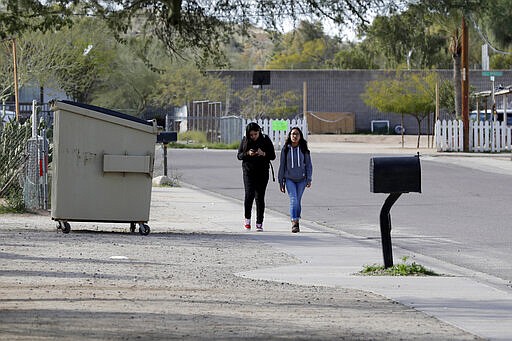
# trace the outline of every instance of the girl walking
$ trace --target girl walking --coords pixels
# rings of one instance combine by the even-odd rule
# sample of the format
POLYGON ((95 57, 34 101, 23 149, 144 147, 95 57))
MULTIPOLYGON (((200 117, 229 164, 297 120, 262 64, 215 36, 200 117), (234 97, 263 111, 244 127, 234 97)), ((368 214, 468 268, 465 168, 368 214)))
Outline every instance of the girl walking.
POLYGON ((301 217, 301 201, 305 188, 311 187, 312 177, 312 163, 307 143, 300 128, 295 127, 290 130, 284 146, 281 151, 280 162, 278 177, 281 192, 285 193, 287 190, 290 201, 290 214, 292 226, 292 233, 296 233, 300 231, 299 225, 299 221, 301 217))
POLYGON ((244 204, 244 215, 245 217, 244 226, 246 230, 251 230, 251 213, 254 200, 256 201, 256 231, 263 231, 263 224, 265 205, 265 195, 266 189, 269 179, 269 173, 270 161, 276 159, 275 150, 272 142, 268 136, 262 134, 260 126, 254 122, 250 122, 246 128, 246 134, 240 144, 238 151, 237 158, 242 161, 243 178, 245 191, 244 204))

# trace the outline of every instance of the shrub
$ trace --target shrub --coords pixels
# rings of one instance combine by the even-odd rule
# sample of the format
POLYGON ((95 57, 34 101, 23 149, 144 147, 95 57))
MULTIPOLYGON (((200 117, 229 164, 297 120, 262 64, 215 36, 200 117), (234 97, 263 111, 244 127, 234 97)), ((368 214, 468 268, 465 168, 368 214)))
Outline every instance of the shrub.
POLYGON ((207 139, 206 133, 198 131, 187 131, 178 134, 178 141, 185 141, 188 143, 206 144, 208 142, 207 139))
POLYGON ((24 205, 23 190, 19 181, 20 177, 24 175, 23 172, 26 159, 26 151, 27 141, 31 135, 31 126, 30 119, 23 124, 15 121, 6 123, 2 128, 0 132, 0 198, 4 198, 8 211, 24 211, 24 205))

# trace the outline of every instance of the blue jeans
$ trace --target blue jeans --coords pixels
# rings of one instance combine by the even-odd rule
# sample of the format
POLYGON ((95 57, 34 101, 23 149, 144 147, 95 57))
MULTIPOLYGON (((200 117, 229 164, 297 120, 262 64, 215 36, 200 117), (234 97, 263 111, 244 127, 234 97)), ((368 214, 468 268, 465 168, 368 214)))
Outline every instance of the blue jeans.
POLYGON ((307 181, 306 179, 297 182, 291 181, 293 180, 286 179, 286 188, 288 195, 290 199, 290 214, 291 220, 299 220, 301 216, 301 199, 304 191, 306 187, 307 181))

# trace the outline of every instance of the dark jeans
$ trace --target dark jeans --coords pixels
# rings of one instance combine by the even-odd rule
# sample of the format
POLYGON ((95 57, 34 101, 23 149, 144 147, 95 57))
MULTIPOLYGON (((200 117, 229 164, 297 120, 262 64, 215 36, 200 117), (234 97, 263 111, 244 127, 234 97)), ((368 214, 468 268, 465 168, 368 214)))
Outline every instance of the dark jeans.
POLYGON ((256 201, 256 214, 257 212, 256 223, 259 224, 263 224, 265 205, 265 196, 266 188, 268 183, 269 177, 268 171, 254 174, 244 170, 243 175, 244 184, 245 190, 244 207, 245 213, 244 212, 246 220, 251 218, 251 213, 254 200, 256 201))

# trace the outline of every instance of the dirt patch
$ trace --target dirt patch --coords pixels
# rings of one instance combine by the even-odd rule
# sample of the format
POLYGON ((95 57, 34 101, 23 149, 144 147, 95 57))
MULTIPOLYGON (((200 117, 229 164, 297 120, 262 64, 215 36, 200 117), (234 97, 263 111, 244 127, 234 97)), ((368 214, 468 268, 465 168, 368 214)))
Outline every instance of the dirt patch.
POLYGON ((240 278, 232 274, 237 272, 296 263, 296 259, 244 235, 181 233, 153 233, 148 236, 115 232, 82 231, 63 234, 50 229, 17 229, 4 227, 0 231, 0 338, 11 340, 98 340, 166 339, 221 340, 239 339, 260 340, 280 339, 307 340, 475 340, 474 336, 426 315, 377 295, 356 290, 311 286, 302 286, 240 278))

